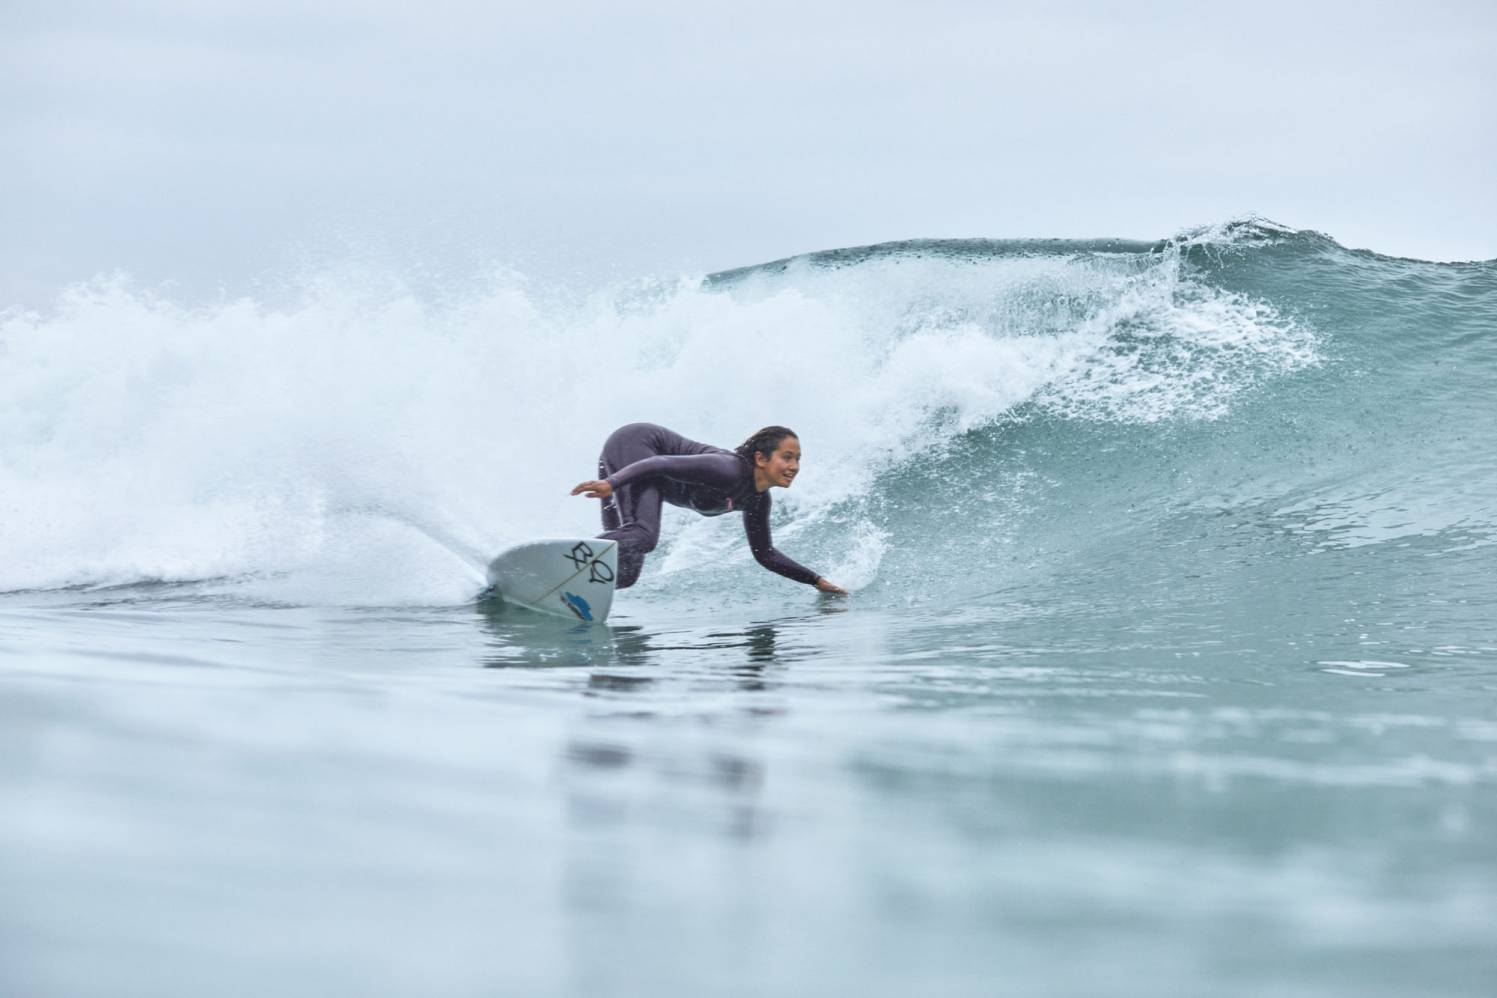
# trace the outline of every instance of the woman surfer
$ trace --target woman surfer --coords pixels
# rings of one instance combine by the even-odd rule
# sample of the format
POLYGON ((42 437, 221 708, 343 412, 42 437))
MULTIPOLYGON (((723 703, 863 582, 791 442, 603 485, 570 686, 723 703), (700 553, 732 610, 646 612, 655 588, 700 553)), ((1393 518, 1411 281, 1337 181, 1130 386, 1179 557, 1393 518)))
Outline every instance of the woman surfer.
POLYGON ((799 470, 800 444, 796 433, 783 426, 764 427, 733 451, 692 441, 660 425, 636 422, 619 428, 606 440, 599 461, 599 479, 580 483, 570 493, 603 500, 602 520, 605 531, 599 537, 618 541, 617 589, 631 587, 643 567, 644 557, 659 541, 661 502, 695 510, 706 517, 741 511, 751 551, 760 565, 789 579, 812 585, 824 592, 846 595, 845 590, 781 554, 773 547, 769 525, 770 487, 788 488, 799 470))

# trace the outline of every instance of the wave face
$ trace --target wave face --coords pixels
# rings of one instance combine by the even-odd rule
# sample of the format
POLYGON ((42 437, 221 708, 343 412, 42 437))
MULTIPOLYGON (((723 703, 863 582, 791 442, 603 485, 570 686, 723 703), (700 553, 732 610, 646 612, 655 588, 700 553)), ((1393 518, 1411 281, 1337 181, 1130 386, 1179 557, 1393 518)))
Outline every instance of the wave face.
MULTIPOLYGON (((1317 553, 1354 552, 1396 584, 1419 585, 1435 555, 1456 570, 1497 536, 1497 263, 1435 264, 1349 250, 1318 234, 1238 221, 1153 243, 1113 241, 925 241, 817 253, 693 280, 640 282, 591 294, 561 293, 512 273, 440 298, 348 276, 312 281, 291 306, 239 300, 192 308, 114 280, 69 290, 47 314, 9 311, 0 326, 0 592, 179 581, 252 599, 302 603, 456 603, 477 591, 486 557, 518 539, 596 530, 595 505, 565 493, 593 471, 600 442, 617 424, 644 419, 729 447, 762 424, 787 423, 801 432, 806 465, 793 490, 777 493, 776 542, 795 558, 889 606, 1048 587, 1097 605, 1246 571, 1264 587, 1307 579, 1317 553)), ((666 539, 630 600, 769 594, 784 584, 749 562, 737 523, 668 510, 666 539)))

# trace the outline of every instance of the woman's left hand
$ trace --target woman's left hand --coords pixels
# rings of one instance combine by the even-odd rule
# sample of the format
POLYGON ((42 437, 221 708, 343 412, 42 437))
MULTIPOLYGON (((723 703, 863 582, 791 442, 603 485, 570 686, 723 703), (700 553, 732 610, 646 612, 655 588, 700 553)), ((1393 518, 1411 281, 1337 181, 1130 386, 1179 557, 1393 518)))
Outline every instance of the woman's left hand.
POLYGON ((829 580, 822 578, 818 578, 814 586, 822 592, 845 596, 850 595, 847 591, 829 580))
POLYGON ((606 499, 612 495, 613 489, 610 483, 605 480, 591 480, 578 484, 570 493, 574 496, 586 492, 587 498, 606 499))

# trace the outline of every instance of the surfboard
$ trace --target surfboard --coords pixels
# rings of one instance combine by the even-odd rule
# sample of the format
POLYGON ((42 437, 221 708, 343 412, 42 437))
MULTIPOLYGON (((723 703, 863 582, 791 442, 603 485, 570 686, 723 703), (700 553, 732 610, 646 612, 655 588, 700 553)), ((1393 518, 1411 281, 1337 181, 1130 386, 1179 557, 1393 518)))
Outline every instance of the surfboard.
POLYGON ((617 541, 573 538, 532 541, 506 549, 490 562, 487 572, 490 588, 506 601, 543 612, 573 618, 588 623, 600 623, 607 619, 614 593, 617 564, 617 541))

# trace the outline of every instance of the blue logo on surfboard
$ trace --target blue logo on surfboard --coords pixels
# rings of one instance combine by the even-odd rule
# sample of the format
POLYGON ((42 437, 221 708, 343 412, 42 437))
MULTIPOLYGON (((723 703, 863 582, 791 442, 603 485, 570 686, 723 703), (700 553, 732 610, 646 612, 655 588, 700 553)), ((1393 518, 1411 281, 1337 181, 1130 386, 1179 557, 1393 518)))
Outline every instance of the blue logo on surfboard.
POLYGON ((592 622, 594 618, 589 604, 586 599, 570 592, 564 591, 560 597, 562 602, 566 606, 583 621, 592 622))

